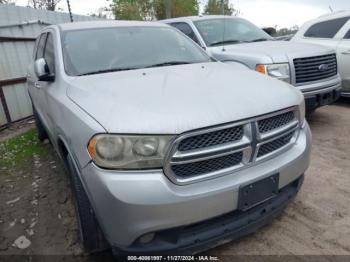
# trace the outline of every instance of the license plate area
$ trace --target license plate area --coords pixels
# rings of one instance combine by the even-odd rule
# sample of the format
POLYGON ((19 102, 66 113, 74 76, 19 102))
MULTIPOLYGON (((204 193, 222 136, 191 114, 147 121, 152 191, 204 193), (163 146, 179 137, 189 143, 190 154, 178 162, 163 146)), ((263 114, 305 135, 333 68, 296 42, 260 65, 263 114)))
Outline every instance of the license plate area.
POLYGON ((335 100, 333 93, 334 92, 328 92, 330 93, 320 94, 319 97, 319 101, 320 105, 327 105, 331 103, 335 100))
POLYGON ((274 197, 278 192, 279 174, 275 174, 268 177, 253 183, 240 187, 239 192, 238 209, 245 211, 270 199, 274 197))

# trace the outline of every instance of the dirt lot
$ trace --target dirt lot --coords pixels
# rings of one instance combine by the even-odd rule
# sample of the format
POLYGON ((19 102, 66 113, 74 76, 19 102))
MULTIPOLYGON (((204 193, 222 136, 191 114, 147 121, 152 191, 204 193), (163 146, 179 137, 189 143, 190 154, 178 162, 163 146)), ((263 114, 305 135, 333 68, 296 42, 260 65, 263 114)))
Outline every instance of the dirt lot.
MULTIPOLYGON (((254 234, 239 240, 214 249, 210 253, 220 256, 225 255, 261 255, 350 255, 350 137, 350 100, 343 100, 335 105, 326 107, 319 110, 309 119, 313 134, 313 150, 311 166, 306 175, 304 186, 297 198, 278 219, 254 234)), ((36 141, 34 130, 0 145, 0 255, 11 254, 72 254, 79 255, 83 254, 78 242, 74 213, 69 186, 69 181, 60 161, 49 144, 41 144, 36 141)))

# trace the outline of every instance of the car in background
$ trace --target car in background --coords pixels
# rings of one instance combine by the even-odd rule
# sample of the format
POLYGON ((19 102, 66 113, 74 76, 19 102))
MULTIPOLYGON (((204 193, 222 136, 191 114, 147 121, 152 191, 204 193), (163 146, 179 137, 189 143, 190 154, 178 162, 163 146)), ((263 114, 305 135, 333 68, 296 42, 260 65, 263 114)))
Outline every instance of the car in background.
POLYGON ((339 70, 342 80, 342 86, 341 95, 344 96, 350 97, 350 11, 342 11, 322 16, 305 23, 291 40, 291 41, 296 42, 310 43, 322 45, 336 49, 339 70))
POLYGON ((307 112, 310 113, 319 107, 330 104, 337 100, 340 95, 341 81, 337 67, 337 59, 333 48, 325 47, 318 45, 299 43, 293 43, 286 41, 277 41, 261 29, 244 19, 230 16, 192 16, 165 20, 161 21, 170 25, 181 31, 207 51, 208 54, 216 59, 225 63, 237 62, 251 69, 286 82, 295 86, 304 94, 306 103, 307 112))
POLYGON ((290 35, 286 35, 274 37, 275 40, 282 41, 289 41, 293 38, 294 34, 288 34, 290 35))
POLYGON ((253 232, 273 219, 290 203, 299 190, 310 161, 311 135, 305 116, 305 104, 301 92, 290 85, 241 67, 214 61, 196 44, 177 30, 162 23, 121 21, 100 21, 96 22, 81 22, 49 26, 42 30, 36 43, 32 61, 28 68, 28 87, 40 140, 48 137, 69 171, 71 180, 81 241, 87 252, 95 252, 110 246, 115 254, 178 254, 198 252, 253 232))

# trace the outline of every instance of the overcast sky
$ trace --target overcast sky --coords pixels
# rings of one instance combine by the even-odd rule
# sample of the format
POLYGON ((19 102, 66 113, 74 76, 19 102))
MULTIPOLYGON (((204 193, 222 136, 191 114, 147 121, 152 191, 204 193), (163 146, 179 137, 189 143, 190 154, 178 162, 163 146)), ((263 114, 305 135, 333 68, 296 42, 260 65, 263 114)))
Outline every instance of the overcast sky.
MULTIPOLYGON (((308 20, 315 18, 326 13, 330 12, 330 7, 335 11, 350 9, 350 0, 230 0, 234 7, 240 10, 240 16, 247 19, 261 27, 278 25, 279 28, 286 27, 290 27, 296 25, 301 25, 308 20)), ((109 6, 109 2, 106 0, 70 0, 72 11, 75 13, 84 15, 94 13, 101 7, 109 6)), ((60 6, 63 10, 67 11, 66 0, 61 0, 60 6)), ((28 0, 18 0, 16 4, 27 5, 28 0)), ((201 0, 201 7, 205 4, 206 0, 201 0)))

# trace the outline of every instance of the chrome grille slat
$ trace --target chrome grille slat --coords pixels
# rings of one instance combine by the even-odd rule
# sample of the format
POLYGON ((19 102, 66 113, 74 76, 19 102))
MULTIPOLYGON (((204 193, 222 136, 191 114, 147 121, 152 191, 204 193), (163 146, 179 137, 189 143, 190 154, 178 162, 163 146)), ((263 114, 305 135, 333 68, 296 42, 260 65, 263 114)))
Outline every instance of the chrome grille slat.
POLYGON ((293 60, 294 64, 295 72, 296 84, 297 84, 325 79, 337 75, 337 60, 335 54, 329 54, 331 55, 317 56, 315 57, 297 58, 293 60), (325 65, 326 69, 320 70, 320 65, 325 65))
MULTIPOLYGON (((320 62, 313 64, 307 64, 309 65, 305 64, 299 65, 298 66, 296 69, 296 71, 302 71, 306 69, 314 69, 315 71, 315 65, 320 65, 320 62)), ((328 63, 329 68, 330 67, 334 67, 337 66, 337 63, 333 61, 333 62, 328 63)))
POLYGON ((293 144, 293 138, 298 134, 300 126, 297 114, 296 108, 291 108, 253 119, 249 119, 241 122, 189 132, 179 136, 174 142, 168 154, 164 168, 165 173, 176 183, 181 184, 185 184, 233 172, 250 165, 257 161, 267 158, 276 152, 293 144), (286 135, 292 134, 287 142, 286 135))
POLYGON ((321 63, 335 64, 335 62, 334 58, 329 58, 331 59, 320 59, 316 61, 317 60, 313 61, 296 61, 295 59, 294 63, 295 65, 302 66, 307 67, 305 66, 310 66, 319 65, 321 63))
MULTIPOLYGON (((322 74, 319 72, 307 72, 303 73, 300 73, 299 76, 300 78, 307 77, 319 76, 322 74)), ((330 69, 329 72, 330 73, 334 73, 336 71, 335 67, 334 69, 330 69)))
POLYGON ((243 150, 249 147, 250 141, 248 138, 244 137, 239 141, 219 146, 213 146, 209 148, 205 149, 193 150, 185 152, 179 152, 181 151, 176 152, 172 158, 171 164, 172 163, 176 163, 189 161, 192 159, 199 159, 209 157, 214 155, 230 153, 231 152, 239 150, 243 150))
POLYGON ((329 73, 327 74, 323 74, 322 76, 320 75, 321 76, 308 77, 304 77, 299 79, 299 81, 306 82, 315 81, 320 80, 320 77, 322 77, 322 79, 325 79, 336 75, 333 73, 329 73))
POLYGON ((327 55, 312 57, 296 58, 295 61, 301 63, 315 62, 316 60, 316 62, 320 61, 329 60, 334 56, 334 54, 330 54, 328 55, 327 55))

